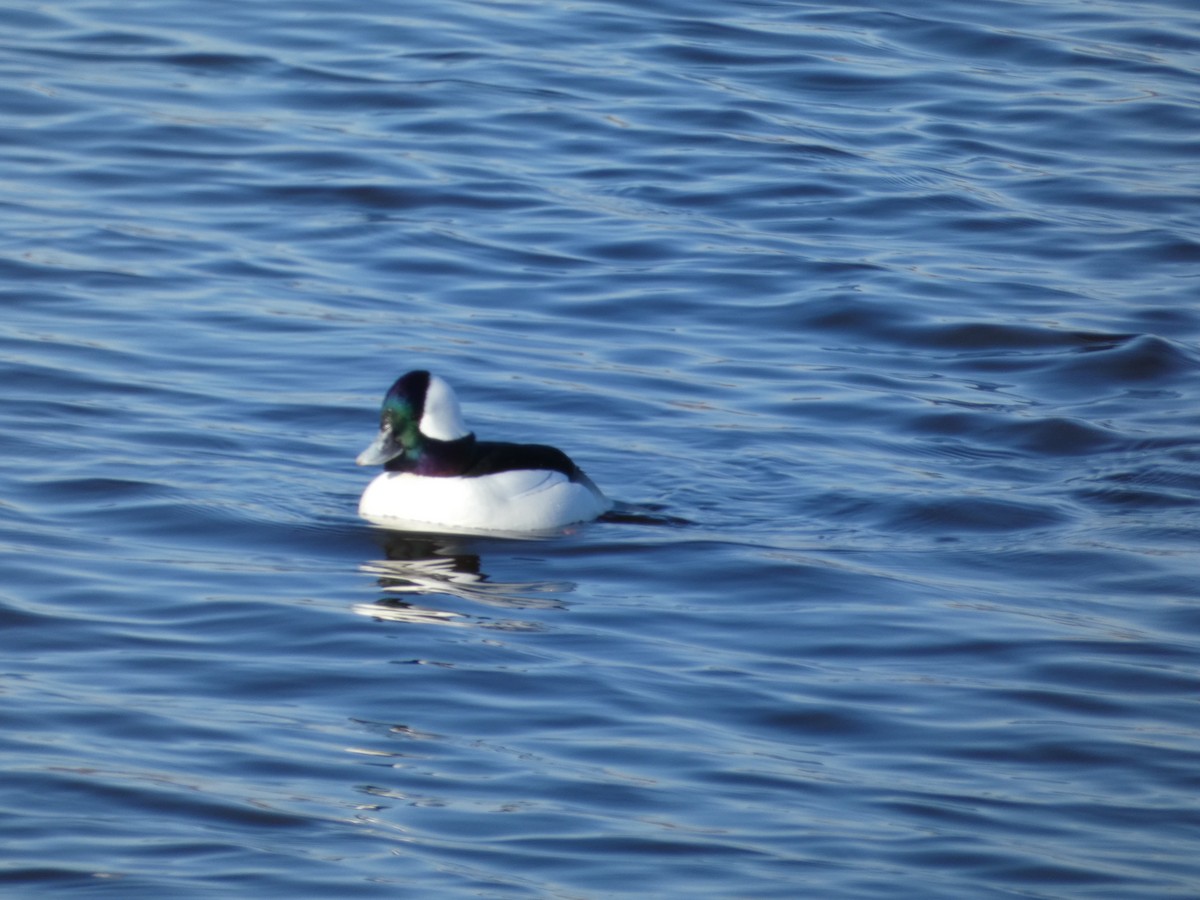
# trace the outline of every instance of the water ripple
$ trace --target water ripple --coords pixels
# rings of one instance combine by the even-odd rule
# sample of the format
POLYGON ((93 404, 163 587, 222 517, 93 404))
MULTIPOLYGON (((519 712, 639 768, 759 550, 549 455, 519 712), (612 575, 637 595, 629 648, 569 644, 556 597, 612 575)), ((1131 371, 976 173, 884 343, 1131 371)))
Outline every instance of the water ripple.
POLYGON ((1195 894, 1194 705, 1199 667, 1194 555, 1200 532, 1200 320, 1193 297, 1200 251, 1194 203, 1200 22, 1190 5, 1163 0, 1131 12, 1078 2, 968 4, 939 0, 909 10, 744 3, 409 3, 400 14, 333 4, 70 3, 0 9, 1 208, 0 362, 7 398, 0 415, 0 619, 14 634, 0 678, 9 724, 0 742, 8 890, 158 895, 599 897, 621 895, 991 898, 1069 894, 1145 898, 1195 894), (380 534, 353 515, 366 476, 352 460, 376 426, 379 392, 400 372, 423 366, 447 375, 481 437, 561 445, 618 501, 616 513, 550 541, 380 534))

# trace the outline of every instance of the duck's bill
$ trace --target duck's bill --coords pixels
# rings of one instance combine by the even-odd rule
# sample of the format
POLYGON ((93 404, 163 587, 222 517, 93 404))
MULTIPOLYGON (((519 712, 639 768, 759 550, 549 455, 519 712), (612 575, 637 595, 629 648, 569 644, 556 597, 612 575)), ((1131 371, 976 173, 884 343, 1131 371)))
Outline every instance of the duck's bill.
POLYGON ((387 428, 381 430, 375 441, 357 456, 356 465, 363 466, 381 465, 403 453, 403 448, 394 438, 391 429, 387 428))

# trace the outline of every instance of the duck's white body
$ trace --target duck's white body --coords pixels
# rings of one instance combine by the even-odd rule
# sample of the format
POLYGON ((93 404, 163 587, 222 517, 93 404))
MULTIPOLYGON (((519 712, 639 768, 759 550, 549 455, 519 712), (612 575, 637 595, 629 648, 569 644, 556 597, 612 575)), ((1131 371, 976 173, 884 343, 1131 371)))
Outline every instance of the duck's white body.
POLYGON ((561 472, 524 468, 475 477, 428 477, 406 472, 385 472, 376 477, 365 490, 359 503, 359 514, 372 523, 384 527, 402 530, 469 531, 524 533, 554 531, 567 525, 594 520, 612 506, 592 485, 571 480, 561 472))
POLYGON ((357 458, 360 465, 384 465, 388 468, 366 487, 359 504, 359 514, 374 524, 391 529, 454 532, 528 533, 554 531, 566 526, 595 519, 611 508, 609 500, 563 452, 547 446, 477 441, 464 425, 454 392, 445 381, 424 371, 414 371, 399 378, 384 398, 380 432, 375 442, 357 458))

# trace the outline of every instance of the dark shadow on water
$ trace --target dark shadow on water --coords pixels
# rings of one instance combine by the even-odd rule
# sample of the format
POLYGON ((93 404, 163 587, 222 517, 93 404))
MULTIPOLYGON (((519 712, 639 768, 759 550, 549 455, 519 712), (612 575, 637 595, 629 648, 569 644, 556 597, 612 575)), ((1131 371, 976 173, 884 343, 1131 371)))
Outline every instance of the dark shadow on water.
POLYGON ((612 523, 638 525, 653 527, 686 527, 694 525, 692 521, 665 513, 665 506, 657 504, 628 504, 617 501, 611 511, 602 515, 598 521, 612 523))

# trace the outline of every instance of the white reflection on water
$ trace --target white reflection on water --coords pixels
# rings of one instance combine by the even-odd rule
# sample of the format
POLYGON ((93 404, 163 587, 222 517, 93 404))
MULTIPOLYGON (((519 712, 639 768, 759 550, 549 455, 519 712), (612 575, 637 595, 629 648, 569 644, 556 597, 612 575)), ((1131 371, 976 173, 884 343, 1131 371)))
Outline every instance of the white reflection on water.
POLYGON ((571 582, 525 581, 495 581, 485 572, 480 555, 461 539, 450 536, 392 534, 384 546, 389 559, 366 562, 359 567, 363 572, 376 576, 378 587, 390 596, 368 603, 355 604, 351 609, 358 614, 388 621, 458 626, 481 625, 496 628, 537 628, 537 624, 513 620, 499 621, 467 611, 456 611, 417 604, 408 598, 448 597, 494 608, 521 609, 566 609, 566 604, 557 596, 573 591, 576 586, 571 582))

